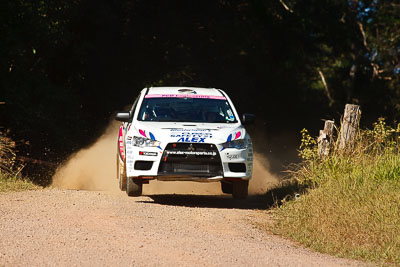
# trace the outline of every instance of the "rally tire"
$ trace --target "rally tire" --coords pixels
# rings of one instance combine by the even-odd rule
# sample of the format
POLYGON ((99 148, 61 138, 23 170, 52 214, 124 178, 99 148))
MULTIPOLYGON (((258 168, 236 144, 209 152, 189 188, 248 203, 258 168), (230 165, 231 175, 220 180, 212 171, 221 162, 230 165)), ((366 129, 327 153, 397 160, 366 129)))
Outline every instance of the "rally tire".
POLYGON ((221 189, 223 193, 228 194, 232 194, 233 192, 233 184, 228 182, 221 181, 220 184, 221 182, 221 189))
POLYGON ((118 153, 117 155, 117 177, 119 185, 120 190, 122 191, 126 191, 127 178, 125 169, 125 165, 124 163, 122 174, 120 171, 120 159, 118 153))
POLYGON ((241 180, 243 181, 234 181, 233 184, 233 190, 232 192, 233 198, 238 199, 245 199, 248 195, 248 181, 241 180))
POLYGON ((142 182, 132 178, 133 177, 128 177, 126 181, 126 191, 127 195, 131 197, 136 196, 141 196, 142 194, 142 189, 143 185, 142 182))

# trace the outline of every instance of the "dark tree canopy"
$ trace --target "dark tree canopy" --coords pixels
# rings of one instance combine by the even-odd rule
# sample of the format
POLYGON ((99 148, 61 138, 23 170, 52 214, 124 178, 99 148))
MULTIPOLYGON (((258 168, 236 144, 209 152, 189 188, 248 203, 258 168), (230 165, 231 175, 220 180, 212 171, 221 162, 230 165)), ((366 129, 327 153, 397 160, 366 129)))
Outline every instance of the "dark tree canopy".
POLYGON ((176 0, 172 1, 138 0, 104 1, 76 0, 32 1, 14 0, 0 2, 0 94, 1 126, 11 130, 16 139, 31 142, 23 151, 33 157, 57 162, 78 149, 92 143, 108 123, 111 115, 133 101, 140 89, 147 86, 178 85, 222 88, 228 92, 240 111, 255 113, 258 117, 258 130, 267 132, 296 131, 304 127, 319 128, 318 119, 338 117, 346 103, 361 104, 365 123, 369 123, 380 115, 398 121, 400 114, 400 2, 377 0, 278 0, 196 1, 176 0), (284 105, 285 110, 277 110, 284 105))

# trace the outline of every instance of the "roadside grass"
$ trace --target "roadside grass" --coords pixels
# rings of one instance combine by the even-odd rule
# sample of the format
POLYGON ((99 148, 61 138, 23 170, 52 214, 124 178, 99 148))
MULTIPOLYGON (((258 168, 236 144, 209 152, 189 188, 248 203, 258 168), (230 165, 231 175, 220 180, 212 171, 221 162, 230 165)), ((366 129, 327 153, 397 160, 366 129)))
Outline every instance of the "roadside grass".
POLYGON ((347 152, 339 151, 333 147, 330 155, 323 160, 318 158, 316 142, 311 139, 307 132, 303 132, 303 140, 300 153, 304 160, 297 170, 293 171, 293 180, 300 185, 300 197, 283 200, 283 204, 274 210, 275 221, 272 232, 289 237, 317 251, 345 257, 386 264, 400 265, 400 123, 396 130, 386 125, 381 118, 374 126, 373 130, 363 130, 359 132, 357 141, 352 150, 347 152))
POLYGON ((23 178, 20 173, 23 167, 23 166, 16 161, 15 142, 0 131, 0 192, 20 191, 27 190, 32 190, 42 188, 32 183, 29 179, 23 178))
POLYGON ((18 177, 18 176, 1 173, 0 174, 0 192, 22 191, 29 190, 36 190, 41 188, 40 186, 36 185, 29 180, 29 179, 18 177))

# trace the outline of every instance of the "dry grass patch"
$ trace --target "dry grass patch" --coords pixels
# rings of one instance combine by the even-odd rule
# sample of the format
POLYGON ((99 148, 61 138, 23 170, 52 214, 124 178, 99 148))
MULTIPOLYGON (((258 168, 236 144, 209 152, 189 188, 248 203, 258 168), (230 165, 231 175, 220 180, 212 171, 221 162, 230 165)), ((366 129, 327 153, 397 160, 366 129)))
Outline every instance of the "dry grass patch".
POLYGON ((335 255, 382 263, 392 263, 400 265, 400 144, 399 132, 400 126, 395 129, 388 127, 382 119, 374 125, 374 130, 366 130, 359 133, 359 139, 351 153, 343 153, 333 150, 332 154, 324 160, 320 160, 316 155, 315 144, 303 145, 303 149, 308 149, 304 163, 298 170, 293 173, 295 179, 301 184, 306 185, 309 189, 296 200, 286 201, 274 212, 277 218, 274 228, 275 232, 292 238, 318 251, 335 255))
POLYGON ((23 167, 22 165, 17 163, 16 159, 15 146, 15 142, 0 132, 0 192, 18 191, 38 189, 41 187, 35 185, 27 179, 22 177, 20 173, 23 167))
POLYGON ((41 188, 41 187, 34 184, 30 181, 27 179, 20 178, 13 176, 9 176, 2 174, 0 174, 0 192, 20 191, 31 190, 36 190, 41 188))

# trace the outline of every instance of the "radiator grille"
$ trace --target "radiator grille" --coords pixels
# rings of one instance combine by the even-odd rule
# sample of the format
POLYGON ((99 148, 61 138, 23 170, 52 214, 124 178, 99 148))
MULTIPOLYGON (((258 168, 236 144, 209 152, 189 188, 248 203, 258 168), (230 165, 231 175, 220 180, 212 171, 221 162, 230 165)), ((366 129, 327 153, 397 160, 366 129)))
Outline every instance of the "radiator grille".
POLYGON ((215 176, 222 175, 222 166, 220 156, 216 146, 212 144, 184 143, 169 143, 163 153, 158 172, 158 175, 177 175, 200 176, 215 176))

